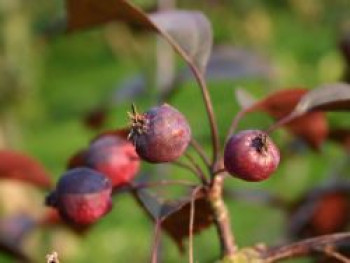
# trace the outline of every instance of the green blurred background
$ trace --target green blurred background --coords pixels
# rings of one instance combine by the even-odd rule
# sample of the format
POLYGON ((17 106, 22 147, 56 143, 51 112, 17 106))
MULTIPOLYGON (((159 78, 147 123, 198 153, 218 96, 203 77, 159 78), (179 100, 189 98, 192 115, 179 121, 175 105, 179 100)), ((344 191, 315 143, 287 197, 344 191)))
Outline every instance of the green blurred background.
MULTIPOLYGON (((99 131, 89 129, 82 122, 87 113, 103 105, 109 105, 106 122, 102 129, 122 127, 128 124, 127 115, 131 102, 135 102, 142 111, 158 103, 156 81, 156 40, 154 36, 135 33, 121 24, 113 24, 74 34, 61 34, 59 21, 65 14, 64 1, 30 0, 1 0, 0 5, 0 148, 16 149, 30 154, 40 160, 56 180, 64 170, 68 159, 77 150, 86 146, 88 142, 99 131), (146 76, 146 90, 143 95, 133 98, 118 98, 118 93, 127 79, 140 75, 146 76)), ((339 37, 350 28, 350 8, 348 0, 298 0, 278 1, 246 0, 224 1, 206 0, 200 1, 178 0, 175 5, 180 8, 199 10, 207 15, 213 26, 215 45, 227 45, 244 50, 249 54, 264 57, 268 67, 274 68, 272 76, 243 76, 235 78, 209 81, 209 85, 222 139, 239 107, 234 96, 234 88, 243 87, 259 99, 277 89, 292 87, 303 87, 312 88, 327 82, 334 82, 341 79, 345 65, 338 48, 339 37)), ((115 197, 114 210, 83 236, 78 236, 63 228, 57 228, 35 231, 25 242, 25 250, 38 262, 43 262, 45 254, 53 250, 58 251, 62 262, 148 262, 150 256, 153 228, 151 223, 129 195, 119 195, 115 197)), ((334 167, 345 155, 341 147, 327 141, 319 154, 307 148, 282 160, 279 170, 269 181, 257 184, 247 183, 232 179, 227 180, 227 188, 244 189, 266 189, 291 201, 305 191, 328 177, 334 167)), ((283 241, 286 218, 282 211, 257 204, 228 200, 234 232, 239 246, 245 246, 257 243, 276 244, 283 241)), ((188 81, 179 87, 170 102, 186 115, 191 125, 194 136, 209 150, 209 130, 199 89, 194 81, 188 81)), ((214 227, 210 228, 194 238, 194 251, 196 262, 213 262, 219 255, 219 246, 214 227)), ((20 210, 30 210, 36 215, 42 212, 43 193, 33 193, 32 205, 28 208, 28 200, 6 204, 17 192, 8 190, 9 185, 0 187, 2 203, 0 207, 3 215, 20 210)), ((163 262, 187 262, 187 255, 181 255, 170 239, 164 235, 161 247, 163 262)), ((162 171, 167 178, 192 178, 191 174, 170 166, 157 168, 143 163, 143 169, 147 170, 157 178, 161 178, 162 171)), ((241 122, 240 128, 266 128, 273 120, 264 114, 251 114, 241 122)), ((332 127, 350 127, 350 119, 347 113, 328 114, 332 127)), ((285 130, 279 130, 273 135, 280 147, 287 150, 288 144, 294 139, 285 130)), ((146 10, 154 9, 157 4, 156 0, 139 0, 134 2, 146 10)), ((164 194, 174 197, 182 192, 181 189, 161 189, 164 194)), ((178 58, 176 68, 183 67, 183 62, 178 58)), ((13 262, 5 257, 1 257, 0 262, 13 262)))

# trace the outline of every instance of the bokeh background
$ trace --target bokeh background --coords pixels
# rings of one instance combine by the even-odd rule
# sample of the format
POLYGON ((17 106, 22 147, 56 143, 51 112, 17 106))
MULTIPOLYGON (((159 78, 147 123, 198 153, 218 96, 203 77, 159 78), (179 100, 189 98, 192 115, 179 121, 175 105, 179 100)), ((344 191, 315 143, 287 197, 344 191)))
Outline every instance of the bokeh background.
MULTIPOLYGON (((126 113, 134 101, 142 111, 161 102, 159 94, 163 94, 173 76, 179 74, 182 81, 166 98, 168 102, 183 112, 190 122, 194 136, 210 151, 209 129, 199 89, 184 68, 184 63, 170 52, 165 44, 155 36, 136 31, 120 23, 114 23, 74 34, 64 34, 65 5, 63 0, 1 0, 0 8, 0 149, 12 149, 28 153, 42 162, 55 180, 65 171, 67 161, 74 152, 86 145, 101 130, 127 126, 128 122, 126 113)), ((341 81, 347 65, 338 47, 339 41, 350 29, 350 8, 348 0, 290 0, 286 1, 238 0, 172 0, 132 0, 145 11, 173 7, 198 10, 206 14, 213 25, 215 50, 225 50, 224 55, 216 53, 219 66, 213 62, 212 74, 208 76, 208 85, 215 109, 222 141, 235 113, 239 110, 234 91, 238 87, 247 90, 258 99, 276 90, 291 87, 315 88, 320 84, 341 81), (224 65, 219 63, 225 57, 224 65)), ((43 262, 47 253, 57 251, 62 262, 147 262, 150 258, 153 230, 152 224, 129 194, 114 197, 114 209, 88 232, 80 236, 61 226, 35 230, 23 239, 23 249, 37 262, 43 262)), ((255 189, 268 191, 286 200, 294 201, 308 190, 330 179, 339 169, 348 176, 350 167, 344 168, 345 151, 341 145, 326 141, 320 152, 314 152, 283 129, 272 134, 283 153, 281 166, 271 180, 257 184, 230 179, 226 184, 228 189, 255 189)), ((261 242, 271 245, 285 241, 287 215, 280 209, 262 205, 255 201, 228 200, 233 228, 239 245, 246 246, 261 242)), ((38 218, 44 211, 44 192, 22 183, 4 180, 0 184, 0 214, 4 217, 22 212, 38 218)), ((214 227, 210 228, 194 238, 194 253, 199 262, 214 262, 219 253, 219 246, 214 227)), ((144 163, 142 169, 157 178, 193 178, 190 173, 168 165, 153 166, 144 163)), ((161 246, 161 256, 165 262, 186 262, 188 256, 180 254, 170 238, 164 236, 161 246)), ((246 117, 238 128, 267 128, 274 121, 264 113, 255 113, 246 117)), ((349 113, 327 114, 332 127, 350 128, 349 113)), ((167 188, 158 190, 168 197, 174 198, 181 195, 183 188, 167 188)), ((0 262, 15 262, 10 257, 0 254, 0 262)))

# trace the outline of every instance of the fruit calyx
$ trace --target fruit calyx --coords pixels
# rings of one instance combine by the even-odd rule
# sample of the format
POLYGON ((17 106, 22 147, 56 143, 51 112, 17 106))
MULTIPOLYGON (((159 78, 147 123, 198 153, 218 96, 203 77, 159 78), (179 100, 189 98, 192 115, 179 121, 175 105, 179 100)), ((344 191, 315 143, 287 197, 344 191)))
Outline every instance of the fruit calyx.
POLYGON ((259 152, 261 154, 266 154, 268 152, 267 141, 267 135, 265 134, 259 134, 259 135, 252 139, 251 146, 255 148, 257 152, 259 152))
POLYGON ((132 140, 135 145, 135 140, 137 135, 141 135, 148 132, 148 120, 145 116, 144 114, 139 114, 134 103, 131 107, 132 111, 127 113, 131 122, 131 128, 127 138, 128 140, 132 140))

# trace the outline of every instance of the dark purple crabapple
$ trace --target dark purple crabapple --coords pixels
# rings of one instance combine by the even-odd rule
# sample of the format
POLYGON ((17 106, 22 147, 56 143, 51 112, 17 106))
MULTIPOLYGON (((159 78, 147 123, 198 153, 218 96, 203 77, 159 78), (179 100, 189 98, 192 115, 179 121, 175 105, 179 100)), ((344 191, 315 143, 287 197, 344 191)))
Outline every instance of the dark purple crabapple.
POLYGON ((112 190, 112 185, 109 179, 105 176, 97 171, 87 168, 73 168, 75 169, 68 170, 59 180, 56 187, 56 190, 52 191, 46 198, 46 205, 57 208, 61 217, 70 223, 78 225, 88 225, 94 223, 103 216, 109 212, 112 206, 111 196, 112 190))
POLYGON ((276 169, 280 160, 280 154, 278 149, 269 136, 265 132, 258 130, 246 130, 233 135, 232 135, 226 144, 224 154, 224 164, 226 169, 230 174, 243 180, 255 182, 264 180, 270 177, 270 176, 276 169))
POLYGON ((174 161, 184 153, 191 139, 191 132, 190 127, 185 117, 178 110, 167 104, 164 104, 160 106, 151 108, 150 110, 142 114, 137 113, 133 105, 133 111, 130 115, 132 121, 132 125, 129 137, 133 142, 136 148, 138 155, 143 159, 149 162, 157 163, 174 161))

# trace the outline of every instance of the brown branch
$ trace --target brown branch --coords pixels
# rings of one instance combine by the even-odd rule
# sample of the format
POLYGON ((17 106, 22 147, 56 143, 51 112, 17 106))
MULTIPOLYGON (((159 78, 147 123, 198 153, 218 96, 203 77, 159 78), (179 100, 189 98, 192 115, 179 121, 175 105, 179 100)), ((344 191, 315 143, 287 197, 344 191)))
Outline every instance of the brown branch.
POLYGON ((323 248, 325 249, 319 250, 322 252, 326 255, 333 258, 338 260, 340 262, 346 263, 350 263, 350 258, 348 258, 340 253, 336 251, 335 250, 333 246, 327 246, 323 248))
POLYGON ((262 257, 265 263, 276 262, 283 259, 300 257, 309 255, 317 251, 324 250, 328 246, 336 246, 340 242, 350 242, 350 231, 345 233, 340 233, 328 235, 321 236, 304 240, 299 242, 278 247, 269 249, 265 252, 263 252, 262 257))
POLYGON ((228 210, 222 198, 223 185, 224 179, 224 174, 217 174, 213 179, 212 186, 210 191, 209 196, 214 215, 214 218, 221 245, 221 258, 232 258, 237 250, 237 248, 231 227, 230 218, 228 210))

